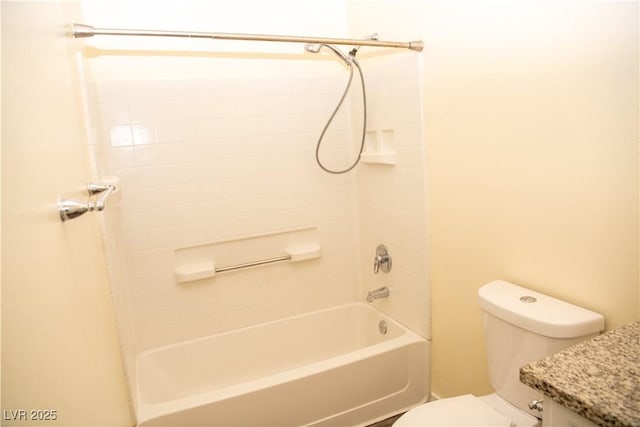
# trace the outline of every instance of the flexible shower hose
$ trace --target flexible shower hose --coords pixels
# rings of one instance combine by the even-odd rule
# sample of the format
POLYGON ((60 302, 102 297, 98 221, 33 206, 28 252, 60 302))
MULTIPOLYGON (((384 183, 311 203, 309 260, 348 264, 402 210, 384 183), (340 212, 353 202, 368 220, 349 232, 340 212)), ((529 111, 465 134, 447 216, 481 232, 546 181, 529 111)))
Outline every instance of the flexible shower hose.
MULTIPOLYGON (((364 78, 361 68, 355 57, 350 55, 349 65, 350 75, 345 90, 333 112, 329 118, 322 131, 316 145, 316 154, 315 152, 316 161, 320 168, 329 173, 334 174, 342 174, 348 172, 354 168, 359 162, 364 148, 365 140, 367 116, 366 97, 364 78), (341 106, 346 97, 351 85, 353 77, 353 65, 355 65, 359 73, 362 88, 363 106, 363 120, 361 140, 359 152, 356 159, 352 165, 345 169, 341 170, 332 170, 323 165, 319 155, 320 148, 325 134, 327 130, 341 106)), ((339 55, 338 53, 334 51, 335 55, 339 55)))

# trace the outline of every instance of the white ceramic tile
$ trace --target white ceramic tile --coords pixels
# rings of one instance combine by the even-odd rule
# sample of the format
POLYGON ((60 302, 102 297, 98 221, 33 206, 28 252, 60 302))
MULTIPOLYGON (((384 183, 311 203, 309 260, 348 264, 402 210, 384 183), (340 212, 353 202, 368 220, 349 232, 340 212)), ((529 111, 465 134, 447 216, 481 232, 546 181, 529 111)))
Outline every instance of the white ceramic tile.
POLYGON ((156 136, 155 127, 153 123, 140 123, 134 124, 131 127, 134 145, 145 145, 154 144, 156 141, 156 136))
POLYGON ((155 124, 156 135, 156 139, 158 143, 165 143, 178 142, 180 139, 180 131, 179 122, 173 121, 160 121, 155 124))
POLYGON ((145 271, 152 269, 158 269, 168 265, 172 265, 173 261, 173 256, 172 251, 164 248, 144 252, 126 253, 127 257, 126 261, 127 269, 129 274, 145 271))
POLYGON ((130 168, 135 166, 135 152, 133 146, 123 147, 115 147, 110 150, 109 153, 110 160, 112 167, 117 169, 122 168, 130 168))
POLYGON ((143 145, 134 147, 135 157, 135 165, 139 167, 152 166, 158 164, 157 153, 158 150, 157 147, 149 145, 143 145))
POLYGON ((128 146, 133 145, 133 138, 131 126, 127 125, 112 125, 110 128, 110 146, 115 147, 124 147, 128 146))
POLYGON ((147 123, 155 121, 154 107, 152 102, 148 101, 139 101, 133 102, 129 105, 129 119, 131 123, 147 123))
POLYGON ((160 327, 137 328, 135 339, 136 350, 140 352, 151 349, 180 342, 182 339, 181 325, 177 322, 172 324, 165 324, 160 327))
MULTIPOLYGON (((407 253, 415 223, 419 218, 417 197, 422 196, 422 127, 409 127, 410 121, 422 118, 412 93, 419 84, 410 70, 398 70, 395 61, 382 62, 366 76, 373 81, 371 113, 385 127, 394 130, 400 162, 397 168, 379 169, 360 164, 357 174, 334 176, 320 171, 313 158, 317 139, 346 83, 344 70, 328 62, 311 63, 314 74, 264 78, 245 69, 237 77, 95 84, 96 106, 105 109, 96 113, 108 133, 96 130, 97 143, 109 146, 109 166, 123 175, 120 239, 125 247, 127 280, 135 282, 130 306, 144 311, 131 321, 138 350, 308 310, 361 298, 360 270, 369 272, 372 247, 384 240, 398 247, 399 254, 407 253), (304 226, 318 226, 323 253, 320 259, 304 265, 269 267, 217 277, 212 283, 178 288, 173 279, 173 252, 174 248, 304 226), (360 250, 359 238, 368 245, 360 250)), ((327 163, 350 164, 359 144, 360 95, 350 96, 328 131, 322 153, 327 163)), ((418 246, 404 262, 418 262, 426 249, 418 246)), ((410 307, 406 304, 393 308, 400 310, 410 307)), ((407 283, 408 288, 422 285, 407 283)))
POLYGON ((97 96, 97 102, 106 103, 110 103, 123 102, 128 98, 129 86, 126 82, 112 81, 95 82, 95 92, 97 96))

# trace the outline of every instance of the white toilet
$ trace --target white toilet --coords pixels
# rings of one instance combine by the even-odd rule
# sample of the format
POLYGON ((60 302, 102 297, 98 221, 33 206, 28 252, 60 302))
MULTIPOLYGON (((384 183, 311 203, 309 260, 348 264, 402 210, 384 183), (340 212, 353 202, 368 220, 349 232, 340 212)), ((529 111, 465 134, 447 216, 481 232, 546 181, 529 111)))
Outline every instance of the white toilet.
POLYGON ((403 415, 394 423, 394 427, 445 426, 475 426, 536 427, 540 425, 541 413, 536 409, 529 409, 529 402, 542 399, 542 395, 518 381, 520 367, 583 340, 596 336, 604 327, 604 319, 602 315, 551 297, 502 281, 492 281, 479 289, 479 304, 483 311, 490 381, 495 393, 480 397, 466 395, 429 402, 412 409, 403 415))

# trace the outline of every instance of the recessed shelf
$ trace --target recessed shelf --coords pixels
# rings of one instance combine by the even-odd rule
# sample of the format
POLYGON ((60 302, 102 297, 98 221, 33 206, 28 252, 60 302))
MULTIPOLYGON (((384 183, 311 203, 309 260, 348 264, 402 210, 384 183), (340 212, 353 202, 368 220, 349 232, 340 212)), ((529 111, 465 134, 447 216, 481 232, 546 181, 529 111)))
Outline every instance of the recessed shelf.
POLYGON ((397 156, 395 152, 387 152, 365 153, 361 154, 361 162, 369 164, 378 164, 395 165, 397 162, 397 156))
POLYGON ((174 251, 175 262, 174 273, 176 283, 183 283, 194 282, 207 279, 213 279, 217 274, 277 263, 286 262, 293 263, 315 259, 321 257, 321 252, 316 227, 309 227, 262 235, 245 237, 199 245, 194 247, 180 248, 174 251))
POLYGON ((372 129, 374 130, 367 131, 365 137, 365 147, 361 156, 361 160, 363 163, 372 164, 395 165, 397 162, 397 157, 394 144, 394 139, 393 130, 389 129, 372 129))

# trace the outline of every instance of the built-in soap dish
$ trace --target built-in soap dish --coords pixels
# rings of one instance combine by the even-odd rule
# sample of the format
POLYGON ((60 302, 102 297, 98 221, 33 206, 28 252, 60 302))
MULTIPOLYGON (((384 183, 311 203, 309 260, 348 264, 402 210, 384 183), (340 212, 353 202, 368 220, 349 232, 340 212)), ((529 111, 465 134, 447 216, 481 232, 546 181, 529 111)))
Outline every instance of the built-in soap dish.
POLYGON ((363 163, 372 164, 395 165, 397 162, 397 155, 395 150, 393 130, 387 129, 378 129, 376 130, 371 130, 366 132, 365 137, 365 146, 361 156, 361 160, 363 163))

